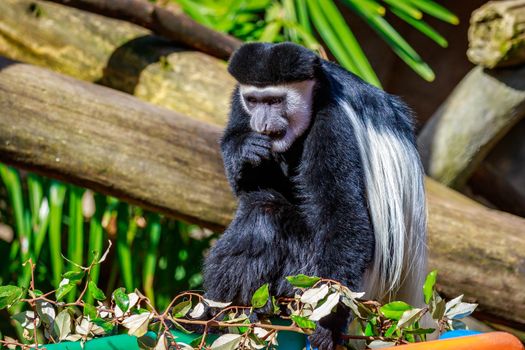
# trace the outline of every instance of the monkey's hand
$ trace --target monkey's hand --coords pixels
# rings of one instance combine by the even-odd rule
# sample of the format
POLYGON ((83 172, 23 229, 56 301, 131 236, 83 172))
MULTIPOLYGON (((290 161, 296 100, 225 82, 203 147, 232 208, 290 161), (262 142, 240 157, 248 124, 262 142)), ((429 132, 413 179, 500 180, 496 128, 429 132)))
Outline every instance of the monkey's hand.
POLYGON ((269 136, 253 132, 252 131, 243 141, 240 151, 241 161, 249 164, 253 166, 257 166, 264 160, 269 160, 271 157, 271 140, 269 136))

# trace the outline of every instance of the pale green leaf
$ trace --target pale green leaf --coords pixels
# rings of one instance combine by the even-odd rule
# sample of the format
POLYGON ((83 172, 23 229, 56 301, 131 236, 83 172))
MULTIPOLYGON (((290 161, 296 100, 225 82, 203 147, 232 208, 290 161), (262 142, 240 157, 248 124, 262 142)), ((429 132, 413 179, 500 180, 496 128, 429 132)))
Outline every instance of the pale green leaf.
POLYGON ((332 310, 338 303, 340 298, 340 294, 339 292, 335 292, 335 293, 329 295, 324 303, 318 307, 313 311, 312 315, 310 315, 309 319, 313 321, 318 321, 322 318, 330 314, 332 310))
POLYGON ((387 318, 393 320, 400 320, 402 316, 405 311, 413 309, 413 307, 406 303, 401 301, 395 301, 384 305, 380 307, 380 312, 387 318))
POLYGON ((265 306, 267 303, 269 299, 269 285, 266 283, 256 290, 252 297, 251 302, 252 307, 256 308, 260 308, 265 306))

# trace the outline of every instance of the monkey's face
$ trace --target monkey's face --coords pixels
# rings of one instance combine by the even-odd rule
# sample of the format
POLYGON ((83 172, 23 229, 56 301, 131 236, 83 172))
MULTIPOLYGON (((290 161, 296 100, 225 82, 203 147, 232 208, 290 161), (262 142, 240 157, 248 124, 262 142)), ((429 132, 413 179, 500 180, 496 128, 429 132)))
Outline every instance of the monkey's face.
POLYGON ((275 152, 284 152, 289 149, 295 140, 305 132, 311 122, 313 90, 315 83, 313 79, 304 81, 279 85, 271 85, 262 87, 250 85, 240 85, 239 94, 244 108, 250 117, 250 126, 255 132, 267 135, 272 139, 272 150, 275 152))

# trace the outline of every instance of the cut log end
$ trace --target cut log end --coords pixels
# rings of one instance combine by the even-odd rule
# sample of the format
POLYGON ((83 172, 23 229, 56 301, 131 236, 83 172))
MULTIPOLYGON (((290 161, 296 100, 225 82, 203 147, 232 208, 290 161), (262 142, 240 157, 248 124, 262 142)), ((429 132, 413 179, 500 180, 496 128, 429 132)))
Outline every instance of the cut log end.
POLYGON ((469 47, 467 53, 468 58, 474 63, 481 65, 487 68, 506 67, 521 64, 525 62, 525 0, 509 0, 505 1, 493 1, 486 4, 472 13, 468 35, 469 39, 469 47))

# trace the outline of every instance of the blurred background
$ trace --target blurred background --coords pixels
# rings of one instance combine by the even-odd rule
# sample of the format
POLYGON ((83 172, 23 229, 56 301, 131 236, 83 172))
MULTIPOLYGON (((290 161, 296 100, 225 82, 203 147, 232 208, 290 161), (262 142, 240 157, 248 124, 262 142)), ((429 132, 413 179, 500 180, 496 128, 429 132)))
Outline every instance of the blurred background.
MULTIPOLYGON (((139 288, 162 309, 178 291, 201 288, 201 259, 229 219, 234 205, 215 150, 221 126, 225 123, 233 81, 225 72, 225 60, 241 41, 294 41, 310 48, 390 93, 399 95, 414 109, 422 156, 428 174, 446 186, 431 183, 431 263, 443 273, 442 292, 453 295, 462 293, 481 304, 478 316, 492 327, 510 329, 522 337, 525 321, 525 219, 525 147, 523 50, 515 55, 514 48, 524 44, 525 1, 502 1, 502 6, 480 12, 479 20, 470 22, 471 17, 486 1, 370 0, 133 0, 139 6, 124 6, 125 1, 59 1, 3 0, 0 4, 0 56, 29 64, 9 74, 14 62, 0 59, 0 138, 0 246, 0 284, 16 284, 27 287, 30 279, 29 269, 21 264, 31 258, 37 262, 36 283, 42 291, 56 289, 64 271, 72 266, 63 256, 78 264, 89 264, 93 251, 103 251, 110 239, 114 244, 109 259, 92 276, 107 294, 121 285, 129 291, 139 288), (129 113, 148 102, 166 110, 161 116, 177 113, 201 122, 172 135, 177 140, 155 145, 146 138, 170 137, 172 122, 150 129, 148 124, 116 126, 108 131, 109 139, 88 117, 111 124, 116 111, 104 112, 104 91, 49 76, 45 69, 133 95, 139 99, 129 113), (480 42, 487 43, 497 28, 511 16, 513 32, 503 28, 497 37, 510 45, 493 44, 491 62, 484 60, 480 42), (167 146, 162 153, 152 153, 151 145, 167 146), (148 17, 146 9, 157 10, 158 16, 148 17), (101 108, 91 110, 90 104, 101 102, 101 108), (92 99, 81 103, 84 94, 92 99)), ((7 309, 0 312, 0 333, 14 334, 7 309)), ((114 96, 116 106, 126 106, 126 102, 114 96)), ((174 118, 173 128, 186 123, 174 118)), ((79 290, 67 296, 74 300, 79 290)))

